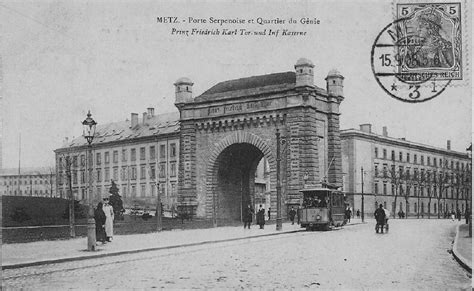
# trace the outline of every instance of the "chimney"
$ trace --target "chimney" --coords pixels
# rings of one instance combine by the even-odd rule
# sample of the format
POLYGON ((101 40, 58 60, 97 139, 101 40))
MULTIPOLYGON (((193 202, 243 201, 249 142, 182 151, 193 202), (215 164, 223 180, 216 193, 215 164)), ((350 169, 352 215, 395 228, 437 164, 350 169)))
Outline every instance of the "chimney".
POLYGON ((449 140, 447 140, 447 150, 451 150, 451 141, 449 140))
POLYGON ((148 109, 147 107, 148 117, 149 118, 150 118, 154 116, 154 108, 150 107, 148 109))
POLYGON ((368 133, 371 133, 371 124, 361 124, 360 127, 360 131, 368 133))
POLYGON ((143 112, 142 117, 142 122, 145 126, 147 117, 147 112, 143 112))
POLYGON ((131 127, 132 129, 136 127, 138 124, 138 114, 136 113, 131 113, 131 127))
POLYGON ((388 133, 387 128, 385 125, 383 128, 383 133, 382 131, 383 135, 383 136, 388 137, 388 133))

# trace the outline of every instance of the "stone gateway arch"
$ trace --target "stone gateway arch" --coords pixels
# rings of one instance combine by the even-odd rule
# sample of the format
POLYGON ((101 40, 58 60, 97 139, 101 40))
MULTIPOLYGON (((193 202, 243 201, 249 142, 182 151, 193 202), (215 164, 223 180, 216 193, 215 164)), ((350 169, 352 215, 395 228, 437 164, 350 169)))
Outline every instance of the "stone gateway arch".
POLYGON ((326 90, 315 86, 313 74, 314 65, 309 60, 302 58, 296 62, 294 71, 257 76, 221 82, 193 99, 192 92, 193 82, 187 78, 180 78, 175 82, 176 96, 175 104, 180 112, 180 157, 179 164, 178 205, 192 210, 195 216, 208 219, 215 218, 219 221, 241 221, 242 209, 248 204, 255 205, 255 175, 259 162, 264 159, 269 168, 270 192, 270 205, 273 213, 277 208, 277 146, 276 131, 280 132, 280 171, 282 195, 282 212, 284 217, 290 207, 299 205, 301 196, 299 190, 306 186, 321 186, 323 182, 342 187, 341 152, 339 129, 339 106, 343 99, 343 76, 336 70, 330 71, 326 78, 326 90))

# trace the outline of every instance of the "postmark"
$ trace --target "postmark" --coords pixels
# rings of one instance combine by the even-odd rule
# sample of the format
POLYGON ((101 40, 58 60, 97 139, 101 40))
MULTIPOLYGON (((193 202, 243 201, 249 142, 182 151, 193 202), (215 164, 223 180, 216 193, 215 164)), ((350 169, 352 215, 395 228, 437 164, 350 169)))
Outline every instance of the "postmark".
POLYGON ((377 36, 371 49, 371 67, 377 82, 387 94, 399 100, 414 103, 427 101, 441 94, 453 80, 463 80, 462 55, 461 8, 460 3, 417 3, 415 4, 397 4, 397 20, 387 25, 377 36))
POLYGON ((406 102, 414 103, 427 101, 434 98, 442 93, 452 81, 451 79, 439 79, 429 69, 425 70, 421 70, 413 66, 410 66, 410 71, 404 71, 400 68, 405 65, 403 58, 400 53, 405 51, 407 42, 406 38, 402 31, 404 27, 404 22, 407 18, 402 18, 385 26, 375 39, 371 52, 371 61, 372 71, 377 82, 388 95, 396 99, 406 102))

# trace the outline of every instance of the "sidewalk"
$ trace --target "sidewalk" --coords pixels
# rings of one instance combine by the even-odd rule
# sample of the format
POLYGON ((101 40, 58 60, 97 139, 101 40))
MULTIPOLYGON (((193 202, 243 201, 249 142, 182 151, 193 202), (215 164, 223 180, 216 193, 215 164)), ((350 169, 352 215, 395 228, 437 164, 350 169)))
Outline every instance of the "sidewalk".
POLYGON ((469 230, 467 224, 462 224, 457 226, 456 236, 453 245, 453 254, 456 260, 467 270, 472 273, 472 237, 469 237, 469 230))
MULTIPOLYGON (((26 243, 6 244, 2 245, 2 269, 9 269, 53 263, 87 259, 156 250, 211 243, 231 241, 256 237, 277 235, 304 231, 298 224, 284 223, 281 231, 276 231, 276 227, 274 223, 266 225, 264 229, 259 229, 258 225, 252 225, 251 229, 244 229, 243 226, 232 226, 204 229, 174 230, 143 234, 121 235, 114 236, 113 242, 103 245, 98 242, 97 251, 93 252, 86 251, 87 238, 83 237, 66 240, 44 241, 26 243)), ((359 224, 356 220, 345 226, 347 226, 359 224)))

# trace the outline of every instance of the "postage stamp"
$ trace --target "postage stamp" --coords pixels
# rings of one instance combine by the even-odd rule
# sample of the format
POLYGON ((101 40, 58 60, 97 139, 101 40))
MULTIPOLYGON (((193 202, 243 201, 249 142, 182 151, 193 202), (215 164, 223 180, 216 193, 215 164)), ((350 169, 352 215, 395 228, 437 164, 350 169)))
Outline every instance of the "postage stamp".
POLYGON ((464 80, 466 70, 463 66, 463 43, 462 24, 463 6, 459 3, 410 3, 396 3, 395 20, 382 29, 374 41, 371 52, 371 64, 373 73, 378 83, 387 94, 402 101, 413 103, 427 101, 439 95, 453 82, 464 80))
POLYGON ((410 78, 413 74, 422 74, 429 75, 430 80, 462 80, 462 44, 461 21, 461 3, 414 3, 412 4, 397 4, 397 19, 401 20, 398 24, 398 47, 397 45, 399 61, 398 68, 401 77, 410 78))

